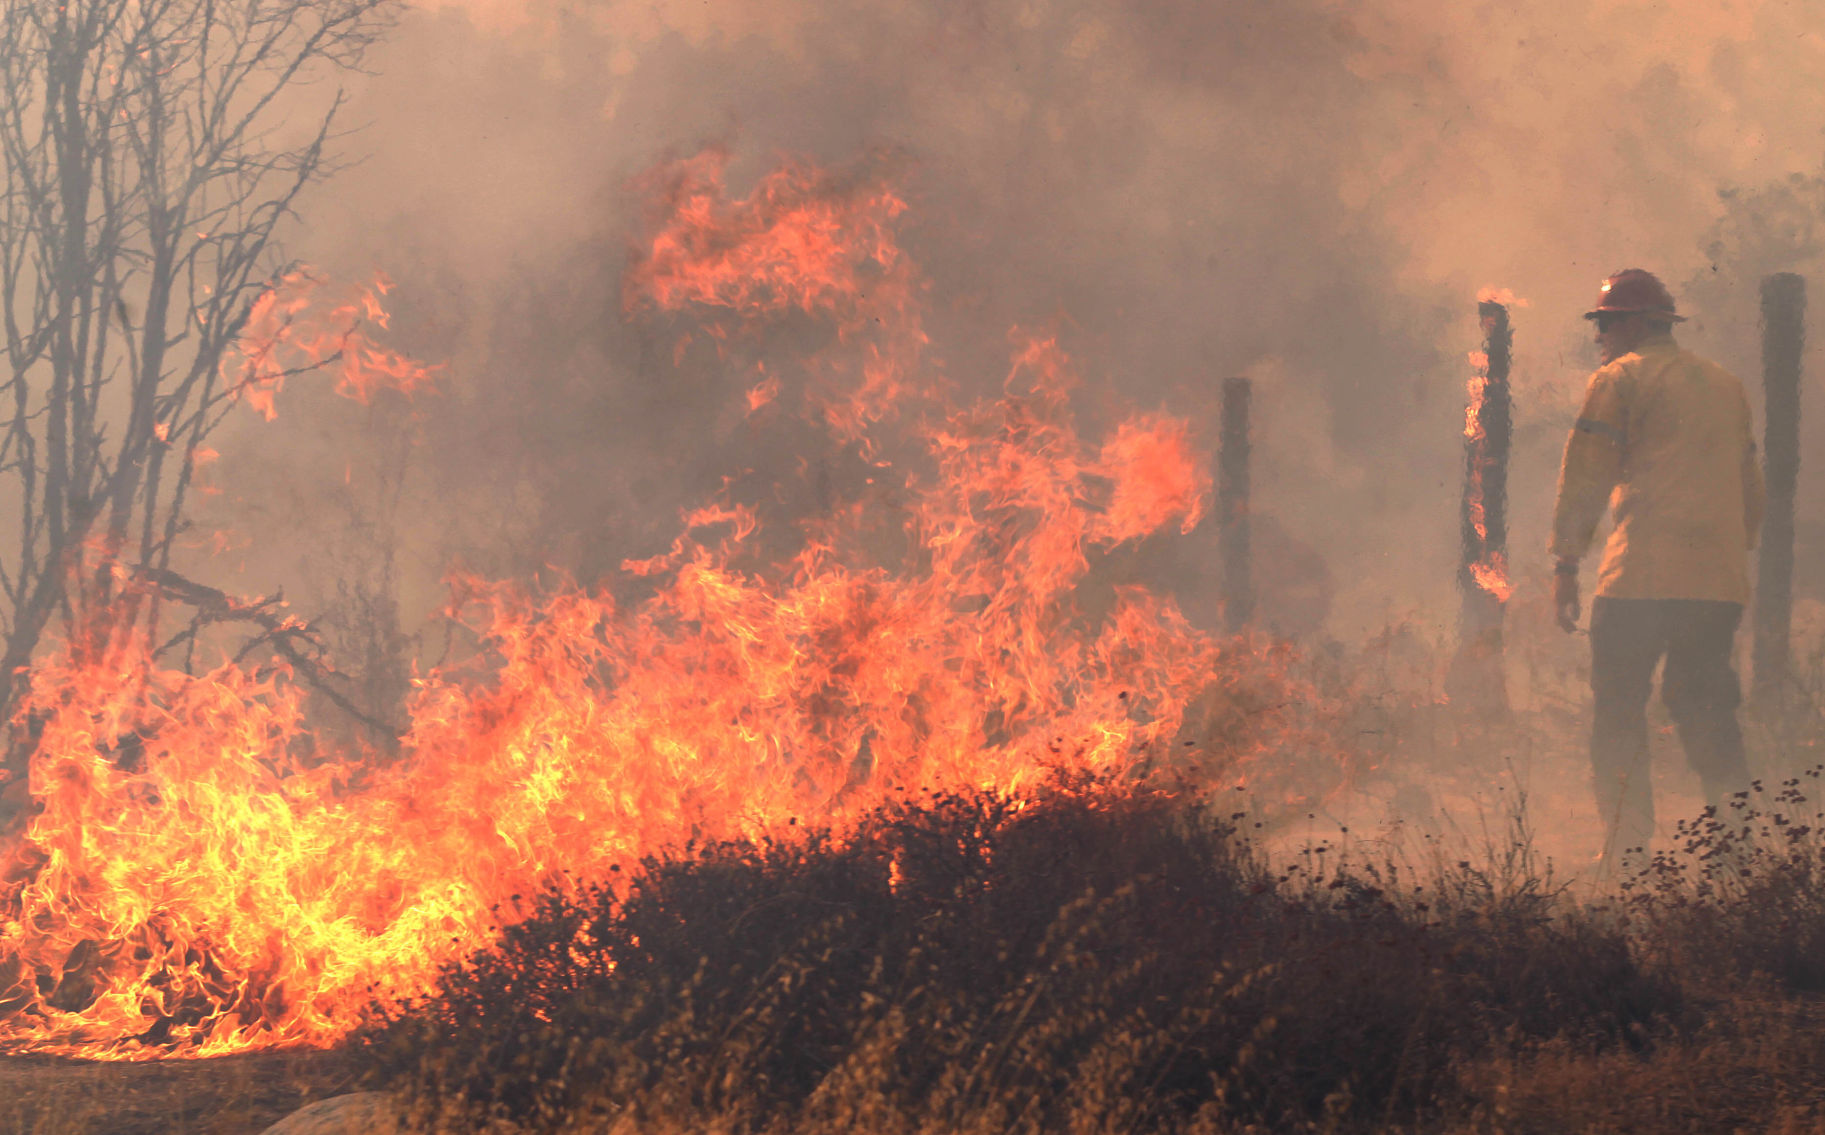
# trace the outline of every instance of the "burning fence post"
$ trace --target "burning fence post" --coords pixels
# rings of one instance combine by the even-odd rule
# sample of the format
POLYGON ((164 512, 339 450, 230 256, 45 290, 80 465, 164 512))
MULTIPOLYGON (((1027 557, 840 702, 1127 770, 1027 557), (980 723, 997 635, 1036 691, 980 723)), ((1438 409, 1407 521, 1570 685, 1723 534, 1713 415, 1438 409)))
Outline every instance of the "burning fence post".
POLYGON ((1226 378, 1223 387, 1219 468, 1220 555, 1222 564, 1225 624, 1229 633, 1238 633, 1252 619, 1254 604, 1250 539, 1250 468, 1249 417, 1253 386, 1247 377, 1226 378))
POLYGON ((1800 455, 1799 427, 1801 358, 1804 344, 1805 279, 1794 273, 1780 273, 1764 278, 1761 288, 1765 414, 1764 453, 1767 501, 1761 536, 1754 615, 1753 664, 1753 695, 1760 703, 1775 704, 1789 675, 1791 608, 1795 529, 1795 498, 1800 455))
POLYGON ((1447 690, 1454 701, 1485 712, 1505 712, 1508 706, 1505 687, 1503 629, 1505 604, 1512 591, 1506 567, 1506 486, 1513 408, 1509 388, 1512 336, 1506 304, 1482 298, 1477 309, 1486 344, 1468 384, 1466 415, 1466 473, 1461 509, 1462 555, 1458 581, 1462 596, 1459 644, 1447 690))

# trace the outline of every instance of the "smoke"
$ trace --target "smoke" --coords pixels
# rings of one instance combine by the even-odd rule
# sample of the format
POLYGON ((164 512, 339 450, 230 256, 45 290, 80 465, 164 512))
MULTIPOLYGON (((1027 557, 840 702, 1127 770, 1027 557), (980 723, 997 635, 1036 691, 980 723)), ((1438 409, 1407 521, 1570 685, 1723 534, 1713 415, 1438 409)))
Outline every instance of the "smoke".
MULTIPOLYGON (((552 568, 589 578, 664 547, 678 511, 716 488, 722 475, 785 457, 735 445, 730 410, 746 378, 700 361, 673 367, 667 328, 622 313, 620 275, 643 220, 635 179, 660 160, 723 146, 736 193, 788 156, 896 179, 910 204, 901 239, 928 279, 929 367, 966 389, 990 389, 1005 372, 1010 325, 1057 324, 1098 405, 1198 411, 1226 375, 1258 378, 1256 510, 1285 536, 1286 557, 1328 564, 1329 583, 1293 590, 1344 638, 1408 615, 1441 623, 1453 617, 1463 390, 1480 286, 1506 286, 1531 302, 1515 312, 1517 417, 1510 558, 1541 559, 1557 454, 1594 356, 1579 315, 1605 273, 1634 263, 1660 272, 1699 316, 1688 337, 1754 383, 1753 282, 1772 253, 1738 237, 1770 203, 1755 191, 1818 167, 1825 114, 1825 41, 1799 5, 1754 0, 1440 5, 1427 0, 1231 0, 1224 2, 812 0, 445 0, 412 10, 357 93, 351 116, 367 124, 343 143, 365 159, 304 205, 294 251, 343 275, 384 268, 400 282, 398 331, 412 350, 451 363, 442 393, 409 409, 309 405, 223 447, 243 472, 223 509, 236 527, 267 531, 244 556, 245 589, 283 580, 306 605, 363 572, 399 590, 410 625, 432 606, 451 561, 506 575, 552 568), (406 468, 379 458, 411 438, 406 468)), ((1800 589, 1825 595, 1825 576, 1802 549, 1800 589)), ((1188 593, 1215 586, 1195 560, 1177 570, 1188 593)), ((1800 493, 1813 530, 1825 515, 1805 469, 1800 493)))

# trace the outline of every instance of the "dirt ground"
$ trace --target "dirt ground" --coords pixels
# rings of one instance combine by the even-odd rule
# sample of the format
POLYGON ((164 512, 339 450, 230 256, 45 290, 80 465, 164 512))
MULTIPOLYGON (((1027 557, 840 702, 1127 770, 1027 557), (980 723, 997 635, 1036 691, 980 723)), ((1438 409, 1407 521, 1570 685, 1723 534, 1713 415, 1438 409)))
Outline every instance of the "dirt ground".
POLYGON ((308 1102, 352 1090, 355 1070, 346 1056, 338 1052, 290 1051, 239 1055, 206 1060, 177 1060, 139 1063, 83 1061, 39 1056, 0 1056, 0 1135, 254 1135, 308 1102))

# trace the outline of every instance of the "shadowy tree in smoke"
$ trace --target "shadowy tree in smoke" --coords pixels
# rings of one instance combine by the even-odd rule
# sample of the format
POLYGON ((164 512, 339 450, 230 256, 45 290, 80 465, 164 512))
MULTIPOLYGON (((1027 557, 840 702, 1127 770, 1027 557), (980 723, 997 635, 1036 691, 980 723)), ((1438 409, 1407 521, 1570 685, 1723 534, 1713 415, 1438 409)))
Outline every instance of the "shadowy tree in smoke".
POLYGON ((1722 357, 1739 359, 1745 371, 1760 355, 1760 282, 1769 275, 1788 272, 1817 277, 1825 267, 1825 165, 1813 173, 1795 173, 1760 185, 1720 188, 1718 195, 1721 212, 1697 242, 1705 262, 1679 289, 1682 310, 1690 309, 1693 321, 1687 329, 1709 341, 1712 350, 1722 357))
MULTIPOLYGON (((1825 250, 1825 170, 1809 174, 1796 173, 1756 188, 1724 188, 1718 193, 1724 210, 1702 241, 1712 271, 1758 276, 1777 272, 1803 270, 1813 265, 1825 250)), ((1695 282, 1702 289, 1703 275, 1695 282)))
POLYGON ((223 364, 249 332, 250 315, 282 330, 299 309, 270 299, 276 282, 296 281, 280 257, 274 235, 304 188, 328 175, 342 91, 317 92, 315 82, 353 68, 393 20, 399 0, 9 0, 0 16, 0 299, 7 368, 0 380, 0 512, 15 529, 0 547, 0 716, 12 714, 24 690, 23 676, 53 620, 61 619, 72 649, 95 651, 127 635, 156 633, 162 600, 195 605, 199 621, 248 614, 214 590, 186 583, 170 570, 199 465, 211 455, 202 444, 235 400, 273 389, 290 371, 272 369, 270 352, 239 368, 223 364))

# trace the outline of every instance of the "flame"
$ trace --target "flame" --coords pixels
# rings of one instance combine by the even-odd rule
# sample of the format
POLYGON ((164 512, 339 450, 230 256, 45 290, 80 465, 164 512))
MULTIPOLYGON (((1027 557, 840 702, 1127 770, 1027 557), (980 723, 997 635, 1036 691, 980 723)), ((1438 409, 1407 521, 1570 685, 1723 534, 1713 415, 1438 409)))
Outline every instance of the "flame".
POLYGON ((1466 402, 1464 435, 1467 441, 1480 442, 1485 436, 1480 416, 1487 393, 1487 355, 1481 351, 1469 352, 1469 360, 1474 372, 1466 381, 1467 398, 1466 402))
POLYGON ((226 354, 221 367, 231 393, 270 420, 276 416, 275 399, 288 377, 329 366, 337 376, 336 392, 366 404, 380 388, 410 395, 431 382, 437 369, 374 343, 368 328, 387 329, 389 317, 380 300, 393 286, 383 273, 364 284, 338 286, 302 268, 283 277, 254 300, 233 350, 226 354))
MULTIPOLYGON (((419 677, 399 761, 320 752, 307 730, 304 693, 284 664, 227 664, 197 677, 164 668, 145 637, 119 636, 103 651, 61 651, 36 665, 17 725, 37 739, 28 774, 35 815, 0 845, 0 1049, 129 1059, 335 1042, 370 1001, 424 991, 441 965, 486 945, 525 895, 615 874, 692 840, 794 833, 801 819, 843 827, 893 794, 927 788, 1023 792, 1053 773, 1139 775, 1149 767, 1273 785, 1279 746, 1326 743, 1298 733, 1284 709, 1321 700, 1286 670, 1286 650, 1246 640, 1221 642, 1189 625, 1171 600, 1128 586, 1094 619, 1076 603, 1093 554, 1171 524, 1188 529, 1204 510, 1210 481, 1182 423, 1160 415, 1132 415, 1100 441, 1080 434, 1068 395, 1076 377, 1054 336, 1021 333, 1001 397, 934 408, 914 429, 921 460, 900 470, 906 548, 883 556, 854 525, 860 503, 839 504, 790 556, 759 568, 742 558, 760 523, 751 509, 723 500, 692 511, 668 552, 624 565, 657 589, 631 607, 603 587, 561 586, 546 592, 470 577, 454 577, 448 613, 478 644, 472 658, 419 677)), ((870 337, 850 378, 857 388, 913 376, 923 338, 910 307, 883 333, 855 323, 914 294, 917 282, 887 223, 904 207, 877 186, 788 167, 744 201, 723 203, 701 161, 687 165, 648 256, 630 273, 630 295, 727 312, 754 330, 787 307, 870 337), (898 276, 904 296, 882 301, 883 275, 898 276)), ((275 344, 304 342, 311 322, 279 292, 258 319, 275 344)), ((277 386, 274 375, 285 346, 249 358, 249 391, 277 386)), ((879 426, 885 416, 824 417, 834 433, 879 426)), ((1286 797, 1310 790, 1283 776, 1286 797)))
POLYGON ((1132 419, 1123 423, 1102 448, 1098 468, 1114 482, 1115 490, 1099 529, 1100 537, 1113 543, 1147 534, 1178 518, 1181 533, 1190 533, 1201 519, 1211 486, 1207 463, 1196 460, 1191 452, 1185 421, 1163 417, 1132 419))
POLYGON ((1482 303, 1497 303, 1509 308, 1525 308, 1530 306, 1530 301, 1524 298, 1518 298, 1511 289, 1487 286, 1480 289, 1477 295, 1477 302, 1482 303))
MULTIPOLYGON (((806 390, 806 403, 840 441, 864 442, 871 426, 891 419, 935 390, 907 383, 928 341, 917 300, 923 288, 909 257, 899 247, 894 224, 909 206, 889 184, 864 173, 839 174, 792 162, 766 175, 748 197, 730 201, 725 184, 726 153, 712 149, 692 158, 663 165, 640 180, 657 205, 653 235, 640 248, 624 284, 624 304, 629 312, 693 310, 703 317, 702 330, 726 357, 729 342, 793 311, 821 317, 842 343, 865 342, 860 383, 852 375, 806 390)), ((688 333, 678 339, 673 356, 680 360, 694 339, 688 333)))
POLYGON ((642 181, 659 195, 658 205, 665 216, 650 239, 644 257, 629 273, 624 291, 630 308, 650 304, 668 310, 694 303, 726 309, 750 317, 776 315, 785 309, 842 314, 841 325, 846 331, 893 302, 874 289, 877 282, 898 280, 893 269, 905 263, 893 232, 893 222, 907 208, 903 200, 884 185, 852 186, 820 171, 794 164, 770 173, 749 199, 727 202, 723 179, 728 155, 714 150, 655 170, 642 181))
POLYGON ((752 415, 773 402, 778 398, 782 385, 779 377, 770 375, 749 389, 746 396, 748 414, 752 415))
POLYGON ((1505 557, 1500 551, 1488 552, 1486 559, 1469 565, 1472 575, 1478 587, 1492 595, 1499 601, 1505 603, 1511 598, 1514 588, 1509 578, 1505 557))

